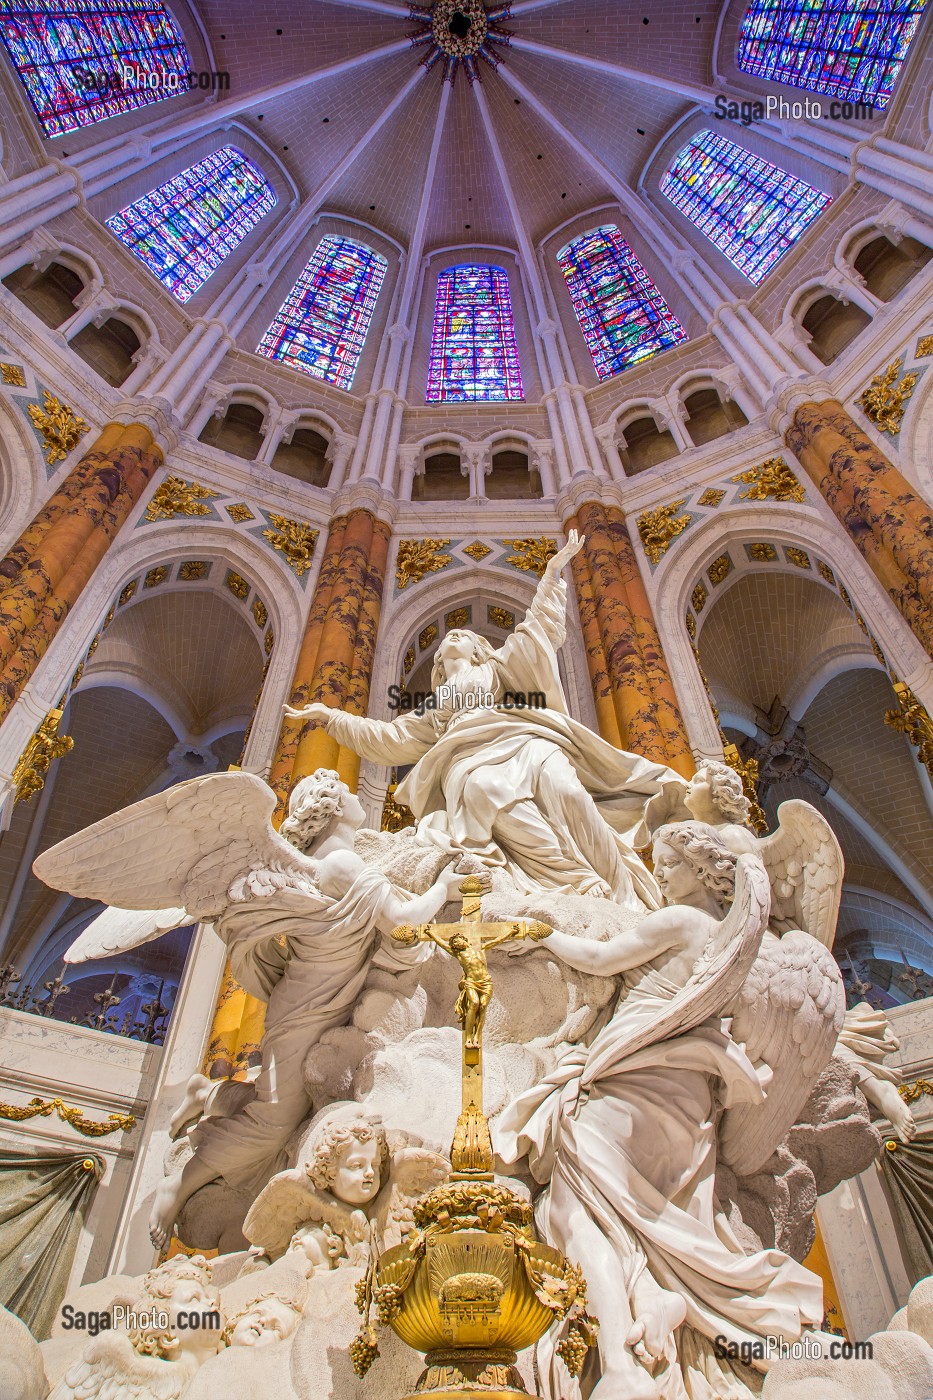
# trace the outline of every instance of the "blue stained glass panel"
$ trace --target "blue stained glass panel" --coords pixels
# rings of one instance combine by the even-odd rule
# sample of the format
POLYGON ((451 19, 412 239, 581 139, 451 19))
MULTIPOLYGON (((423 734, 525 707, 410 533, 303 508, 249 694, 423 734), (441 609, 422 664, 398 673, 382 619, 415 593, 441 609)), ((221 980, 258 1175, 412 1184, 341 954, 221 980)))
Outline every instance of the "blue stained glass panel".
POLYGON ((835 96, 845 101, 864 102, 882 110, 886 107, 923 12, 925 0, 755 0, 744 16, 738 46, 737 60, 740 70, 764 79, 835 96))
POLYGON ((276 205, 276 195, 260 169, 235 148, 226 145, 105 220, 108 227, 153 272, 179 302, 186 303, 263 216, 276 205))
POLYGON ((615 225, 603 225, 569 242, 556 256, 569 290, 575 311, 600 379, 606 378, 688 338, 685 331, 615 225))
POLYGON ((329 236, 323 238, 257 347, 259 353, 347 391, 351 387, 387 268, 386 259, 365 245, 343 237, 329 236))
POLYGON ((180 31, 159 0, 119 0, 110 4, 95 0, 0 0, 0 35, 46 136, 53 138, 104 119, 188 91, 189 57, 180 31), (124 63, 151 76, 148 83, 123 83, 124 63))
POLYGON ((660 182, 661 191, 753 284, 759 284, 831 200, 830 196, 715 132, 704 130, 679 152, 660 182))
POLYGON ((502 267, 470 264, 447 268, 439 274, 426 395, 426 401, 485 401, 522 400, 523 390, 507 274, 502 267))

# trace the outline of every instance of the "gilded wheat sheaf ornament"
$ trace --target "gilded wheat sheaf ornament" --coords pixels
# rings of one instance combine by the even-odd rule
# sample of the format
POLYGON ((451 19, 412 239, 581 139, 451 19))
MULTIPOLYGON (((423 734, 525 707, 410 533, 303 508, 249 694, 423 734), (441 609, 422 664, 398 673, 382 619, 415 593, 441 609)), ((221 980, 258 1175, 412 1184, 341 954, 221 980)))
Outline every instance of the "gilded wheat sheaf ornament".
POLYGON ((300 579, 311 566, 313 554, 319 532, 305 522, 299 521, 277 514, 270 514, 268 518, 271 526, 262 532, 263 536, 276 551, 283 554, 287 562, 300 579))
POLYGON ((918 377, 916 373, 910 373, 899 378, 903 362, 902 357, 897 357, 883 373, 874 377, 869 386, 859 397, 857 401, 871 422, 883 432, 896 436, 900 429, 908 401, 912 395, 918 377))
POLYGON ((399 545, 396 563, 396 579, 398 590, 402 591, 411 583, 419 583, 429 573, 440 571, 452 563, 452 555, 443 552, 451 542, 449 538, 437 539, 426 538, 418 540, 403 540, 399 545))
POLYGON ((689 514, 678 515, 677 513, 683 505, 685 497, 672 503, 642 512, 637 522, 640 537, 648 558, 653 565, 657 565, 675 539, 689 526, 691 519, 689 514))
POLYGON ((43 390, 43 408, 35 404, 28 405, 27 412, 33 424, 42 436, 47 466, 53 466, 65 458, 89 430, 89 425, 71 409, 48 391, 43 390))
POLYGON ((732 477, 734 483, 745 483, 749 485, 749 489, 740 493, 739 498, 745 500, 763 500, 792 501, 801 504, 805 498, 804 488, 783 458, 775 457, 766 460, 758 466, 732 477))
POLYGON ((219 493, 203 486, 195 481, 186 481, 181 477, 170 475, 161 482, 147 505, 145 516, 147 523, 167 520, 180 516, 193 517, 210 515, 211 508, 207 501, 216 497, 219 493))

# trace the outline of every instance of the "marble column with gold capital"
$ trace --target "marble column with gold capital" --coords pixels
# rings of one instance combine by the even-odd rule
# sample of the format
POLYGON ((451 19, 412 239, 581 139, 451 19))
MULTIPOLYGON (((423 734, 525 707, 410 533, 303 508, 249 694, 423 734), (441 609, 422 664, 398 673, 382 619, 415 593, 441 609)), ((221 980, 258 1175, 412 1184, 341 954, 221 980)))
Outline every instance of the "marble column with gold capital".
POLYGON ((164 458, 149 429, 141 424, 107 424, 90 450, 86 452, 0 562, 0 721, 6 716, 130 512, 164 458))
POLYGON ((565 523, 565 529, 578 529, 585 538, 584 548, 573 561, 573 573, 600 733, 608 742, 662 763, 689 777, 696 770, 688 737, 623 512, 616 506, 590 501, 578 506, 576 515, 565 523))
POLYGON ((933 511, 912 488, 898 468, 865 435, 839 401, 827 400, 800 404, 784 436, 788 447, 813 481, 929 654, 933 657, 933 511))

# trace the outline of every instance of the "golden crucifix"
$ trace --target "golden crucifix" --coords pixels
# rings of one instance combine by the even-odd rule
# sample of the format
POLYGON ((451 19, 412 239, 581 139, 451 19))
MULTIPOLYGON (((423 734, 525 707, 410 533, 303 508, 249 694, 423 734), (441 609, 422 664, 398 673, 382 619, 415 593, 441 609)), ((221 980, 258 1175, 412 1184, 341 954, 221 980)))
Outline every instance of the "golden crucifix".
POLYGON ((515 939, 528 938, 540 940, 552 931, 550 925, 534 920, 515 920, 507 922, 483 922, 481 915, 481 896, 487 887, 479 876, 467 876, 459 887, 463 897, 460 923, 454 924, 404 925, 392 930, 392 938, 403 945, 431 941, 457 959, 462 969, 455 1012, 462 1028, 462 1105, 451 1151, 451 1160, 455 1177, 493 1178, 493 1156, 488 1124, 483 1111, 482 1054, 482 1033, 487 1009, 492 993, 492 982, 486 959, 486 950, 515 939))

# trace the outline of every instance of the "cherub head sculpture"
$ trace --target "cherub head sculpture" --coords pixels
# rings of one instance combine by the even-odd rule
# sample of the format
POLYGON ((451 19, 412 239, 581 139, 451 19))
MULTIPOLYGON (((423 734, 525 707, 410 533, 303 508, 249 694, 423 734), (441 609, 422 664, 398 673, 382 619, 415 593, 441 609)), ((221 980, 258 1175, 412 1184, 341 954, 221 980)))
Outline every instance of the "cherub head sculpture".
POLYGON ((687 809, 697 816, 707 811, 710 806, 717 812, 721 821, 743 825, 748 824, 751 803, 744 792, 741 776, 727 764, 708 759, 698 770, 688 785, 684 800, 687 809))
POLYGON ((480 635, 467 629, 454 629, 447 633, 437 650, 431 674, 431 686, 434 691, 449 678, 446 665, 448 659, 464 659, 476 666, 481 665, 490 660, 494 651, 493 645, 480 635))
POLYGON ((666 824, 655 833, 653 845, 656 878, 667 902, 674 904, 682 901, 697 884, 725 907, 734 895, 737 856, 727 846, 714 828, 697 820, 666 824))
POLYGON ((210 1282, 210 1267, 206 1257, 178 1255, 145 1274, 139 1292, 130 1298, 118 1299, 138 1323, 127 1328, 127 1337, 134 1350, 140 1355, 171 1361, 183 1360, 197 1364, 219 1348, 221 1331, 220 1293, 210 1282), (199 1314, 199 1325, 192 1325, 191 1315, 199 1314), (177 1324, 181 1312, 186 1314, 183 1326, 177 1324))
POLYGON ((222 1339, 228 1346, 263 1347, 288 1338, 295 1330, 300 1320, 307 1293, 307 1285, 297 1279, 279 1280, 274 1288, 267 1289, 253 1297, 246 1306, 232 1317, 224 1330, 222 1339))
POLYGON ((305 1170, 312 1183, 344 1203, 356 1207, 366 1205, 376 1197, 385 1179, 389 1161, 389 1148, 385 1132, 380 1121, 366 1116, 356 1106, 355 1113, 336 1112, 324 1117, 316 1134, 312 1130, 305 1170))
POLYGON ((288 815, 281 825, 280 834, 300 851, 308 853, 339 819, 351 820, 357 827, 362 825, 364 815, 361 804, 335 771, 321 769, 297 782, 290 793, 288 815))

